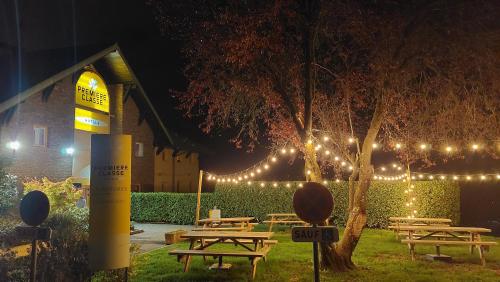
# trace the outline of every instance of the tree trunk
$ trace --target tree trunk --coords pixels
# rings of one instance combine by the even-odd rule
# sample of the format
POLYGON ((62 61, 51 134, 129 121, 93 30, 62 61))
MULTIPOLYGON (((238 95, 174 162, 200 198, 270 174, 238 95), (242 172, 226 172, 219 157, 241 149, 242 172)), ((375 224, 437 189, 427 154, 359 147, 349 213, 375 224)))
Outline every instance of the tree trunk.
POLYGON ((367 192, 369 188, 373 174, 373 167, 371 164, 371 160, 373 145, 380 128, 383 118, 384 109, 383 108, 383 97, 380 96, 377 101, 370 125, 364 140, 359 157, 359 177, 358 182, 353 186, 351 182, 355 178, 350 178, 350 186, 355 188, 353 193, 349 192, 350 211, 343 235, 339 242, 335 244, 321 244, 322 261, 321 265, 323 269, 330 269, 336 271, 348 271, 356 268, 352 260, 352 255, 360 238, 367 221, 367 216, 366 212, 367 204, 367 192))
POLYGON ((316 153, 314 147, 315 146, 311 143, 306 143, 305 148, 304 154, 305 166, 305 171, 306 181, 311 181, 320 183, 322 180, 321 170, 317 161, 316 153))

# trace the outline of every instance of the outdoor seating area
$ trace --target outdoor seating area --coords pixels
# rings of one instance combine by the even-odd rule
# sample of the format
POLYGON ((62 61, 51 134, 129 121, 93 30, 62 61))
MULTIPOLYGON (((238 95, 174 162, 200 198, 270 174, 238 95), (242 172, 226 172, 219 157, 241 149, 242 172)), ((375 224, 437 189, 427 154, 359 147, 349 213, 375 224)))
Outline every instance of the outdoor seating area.
POLYGON ((388 227, 396 232, 398 241, 401 235, 405 237, 401 242, 408 245, 412 261, 416 256, 415 245, 426 245, 435 247, 436 254, 430 254, 426 256, 431 259, 440 260, 451 261, 451 257, 441 253, 441 246, 466 246, 473 255, 474 249, 478 250, 480 260, 483 267, 486 263, 485 254, 489 249, 490 246, 498 245, 498 243, 493 241, 481 241, 481 234, 491 233, 491 229, 475 227, 468 227, 450 226, 452 220, 443 218, 411 218, 391 217, 390 221, 394 224, 388 227))

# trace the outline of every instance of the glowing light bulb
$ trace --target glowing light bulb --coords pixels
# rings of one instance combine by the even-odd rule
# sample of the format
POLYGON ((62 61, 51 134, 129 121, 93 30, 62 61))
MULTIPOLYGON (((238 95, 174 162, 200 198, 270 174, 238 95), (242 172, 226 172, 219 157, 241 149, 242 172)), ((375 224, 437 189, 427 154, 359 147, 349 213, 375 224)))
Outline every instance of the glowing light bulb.
POLYGON ((397 170, 400 171, 402 170, 402 167, 397 167, 397 170))
POLYGON ((287 182, 286 187, 290 187, 291 186, 289 182, 288 184, 287 182))
POLYGON ((298 184, 299 187, 303 187, 303 184, 301 183, 298 184))
POLYGON ((342 161, 341 164, 341 166, 345 166, 346 164, 346 162, 342 161))
POLYGON ((267 164, 265 164, 264 167, 265 170, 268 170, 269 169, 269 165, 267 164))
POLYGON ((378 148, 378 144, 377 143, 373 143, 372 146, 373 149, 377 149, 378 148))
POLYGON ((440 179, 444 180, 446 178, 443 174, 442 176, 441 174, 440 179))
POLYGON ((392 165, 393 168, 396 168, 397 166, 396 162, 395 164, 394 162, 392 165))
POLYGON ((485 175, 481 175, 480 178, 482 180, 486 180, 486 176, 485 175))
POLYGON ((258 174, 261 173, 261 169, 259 167, 256 171, 258 174))
POLYGON ((328 150, 326 150, 325 153, 326 155, 330 155, 330 151, 328 150))
POLYGON ((329 141, 329 137, 328 136, 324 136, 323 139, 325 142, 329 141))
POLYGON ((335 182, 339 183, 341 181, 338 179, 336 179, 335 182))
POLYGON ((382 171, 386 171, 386 168, 385 167, 381 167, 381 168, 382 171))
POLYGON ((471 176, 466 176, 466 180, 470 181, 472 178, 471 176))
POLYGON ((226 179, 222 179, 222 182, 226 182, 226 179))
POLYGON ((411 179, 414 180, 417 178, 415 176, 411 176, 411 179))
POLYGON ((277 183, 273 183, 273 187, 277 187, 277 183))
POLYGON ((248 179, 248 175, 244 175, 244 179, 248 179))
POLYGON ((10 149, 14 151, 18 150, 20 147, 20 142, 16 140, 17 141, 12 141, 7 143, 6 145, 8 149, 10 149))
POLYGON ((396 149, 401 149, 402 145, 400 143, 396 143, 395 146, 396 149))
POLYGON ((411 186, 410 184, 410 188, 414 188, 416 187, 412 184, 411 186))
POLYGON ((348 139, 348 143, 352 144, 353 142, 354 144, 355 139, 352 137, 351 137, 348 139))
POLYGON ((220 182, 220 179, 217 178, 216 181, 219 182, 220 182))
POLYGON ((238 177, 238 180, 241 181, 242 179, 242 177, 238 177))
POLYGON ((310 138, 307 142, 307 144, 312 144, 312 140, 310 138))
POLYGON ((311 173, 310 169, 309 171, 308 169, 306 173, 308 174, 306 175, 308 175, 312 174, 311 173))
POLYGON ((323 182, 324 185, 327 185, 328 182, 325 180, 323 182))
POLYGON ((430 179, 432 180, 433 178, 434 180, 434 176, 430 175, 429 178, 430 179))
POLYGON ((261 183, 260 186, 263 187, 265 186, 265 183, 261 183))
POLYGON ((417 177, 421 178, 425 177, 421 174, 417 177))
POLYGON ((471 148, 472 148, 473 151, 475 151, 479 149, 479 145, 477 144, 472 144, 471 148))
POLYGON ((348 168, 349 170, 353 170, 353 166, 349 166, 348 168))
POLYGON ((453 176, 453 180, 458 180, 459 179, 458 176, 454 175, 456 176, 453 176))
POLYGON ((254 177, 255 174, 252 172, 250 174, 251 177, 254 177))
POLYGON ((496 177, 496 179, 500 179, 500 174, 497 174, 496 177))
POLYGON ((424 150, 427 149, 427 145, 425 144, 421 144, 420 147, 420 149, 424 150))
POLYGON ((335 161, 339 161, 339 157, 337 156, 335 156, 334 159, 335 161))
POLYGON ((453 148, 451 146, 447 146, 445 149, 447 153, 448 151, 448 153, 452 152, 453 148))
POLYGON ((282 149, 281 152, 281 154, 286 154, 286 149, 282 149))
POLYGON ((295 153, 295 149, 293 148, 291 148, 290 151, 290 153, 295 153))
POLYGON ((272 162, 276 162, 277 160, 277 158, 276 157, 272 157, 271 160, 272 162))
POLYGON ((75 150, 73 147, 69 147, 65 149, 66 156, 67 155, 72 156, 74 154, 75 150))
POLYGON ((250 185, 253 183, 250 181, 248 181, 247 184, 250 185))

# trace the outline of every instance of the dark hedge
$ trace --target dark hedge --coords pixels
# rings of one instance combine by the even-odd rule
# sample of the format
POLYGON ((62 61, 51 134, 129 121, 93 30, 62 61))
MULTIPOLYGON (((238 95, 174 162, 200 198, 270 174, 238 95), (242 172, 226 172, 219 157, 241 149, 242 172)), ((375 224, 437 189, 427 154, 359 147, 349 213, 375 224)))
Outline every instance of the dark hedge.
MULTIPOLYGON (((286 187, 286 182, 280 182, 276 188, 269 184, 262 188, 256 182, 253 186, 229 184, 217 185, 214 193, 203 193, 201 199, 201 218, 208 216, 208 210, 216 206, 221 209, 223 217, 244 216, 254 216, 260 221, 265 220, 267 213, 293 212, 292 203, 293 193, 298 188, 296 183, 290 182, 292 187, 286 187)), ((132 199, 131 220, 145 222, 165 222, 175 224, 193 224, 195 216, 196 200, 196 194, 192 193, 132 193, 132 199)), ((418 181, 414 183, 415 206, 419 217, 440 217, 451 218, 454 224, 460 223, 460 190, 458 184, 454 182, 438 181, 418 181)), ((405 204, 408 198, 404 191, 408 188, 406 183, 384 182, 374 181, 368 192, 368 219, 367 226, 372 227, 387 227, 389 216, 405 216, 409 213, 405 204)), ((340 182, 327 185, 332 192, 335 203, 333 215, 337 225, 344 225, 347 219, 347 182, 340 182)))

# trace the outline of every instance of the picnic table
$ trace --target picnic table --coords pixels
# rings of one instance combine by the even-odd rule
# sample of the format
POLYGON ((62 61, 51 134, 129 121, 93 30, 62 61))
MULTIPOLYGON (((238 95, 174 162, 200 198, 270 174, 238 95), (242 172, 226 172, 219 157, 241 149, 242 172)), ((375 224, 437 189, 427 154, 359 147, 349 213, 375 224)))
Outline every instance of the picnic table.
POLYGON ((393 229, 396 234, 397 239, 399 239, 400 227, 400 226, 413 225, 440 225, 449 226, 451 223, 451 219, 445 218, 418 218, 398 217, 389 217, 389 222, 390 220, 391 224, 388 228, 393 229))
POLYGON ((218 262, 210 267, 212 269, 223 269, 228 268, 232 265, 223 264, 222 258, 225 256, 238 257, 249 257, 252 267, 251 279, 255 277, 257 262, 261 259, 265 259, 272 245, 276 244, 277 240, 270 240, 274 233, 272 232, 249 232, 227 231, 191 231, 181 236, 181 238, 185 238, 190 240, 190 246, 188 250, 173 250, 168 253, 171 255, 177 255, 178 261, 184 258, 184 272, 188 271, 192 256, 198 256, 218 258, 218 262), (240 248, 237 250, 208 250, 207 248, 217 244, 223 243, 231 243, 240 248))
POLYGON ((476 227, 458 227, 434 225, 407 225, 405 226, 400 226, 399 230, 407 233, 407 239, 400 240, 403 243, 408 244, 413 261, 415 258, 415 245, 434 245, 436 248, 436 257, 442 257, 440 250, 440 246, 446 245, 465 246, 469 246, 471 255, 476 247, 478 250, 482 265, 485 265, 485 261, 484 252, 488 250, 490 246, 497 245, 496 242, 481 241, 481 233, 487 233, 491 232, 491 229, 476 227))
POLYGON ((207 218, 199 220, 197 224, 202 224, 201 228, 196 228, 192 231, 251 231, 255 224, 250 222, 255 219, 253 217, 233 217, 229 218, 207 218))
POLYGON ((307 223, 298 218, 298 216, 294 213, 270 213, 272 214, 267 214, 267 218, 271 218, 262 222, 269 225, 269 232, 271 232, 274 224, 287 224, 308 225, 307 223))

